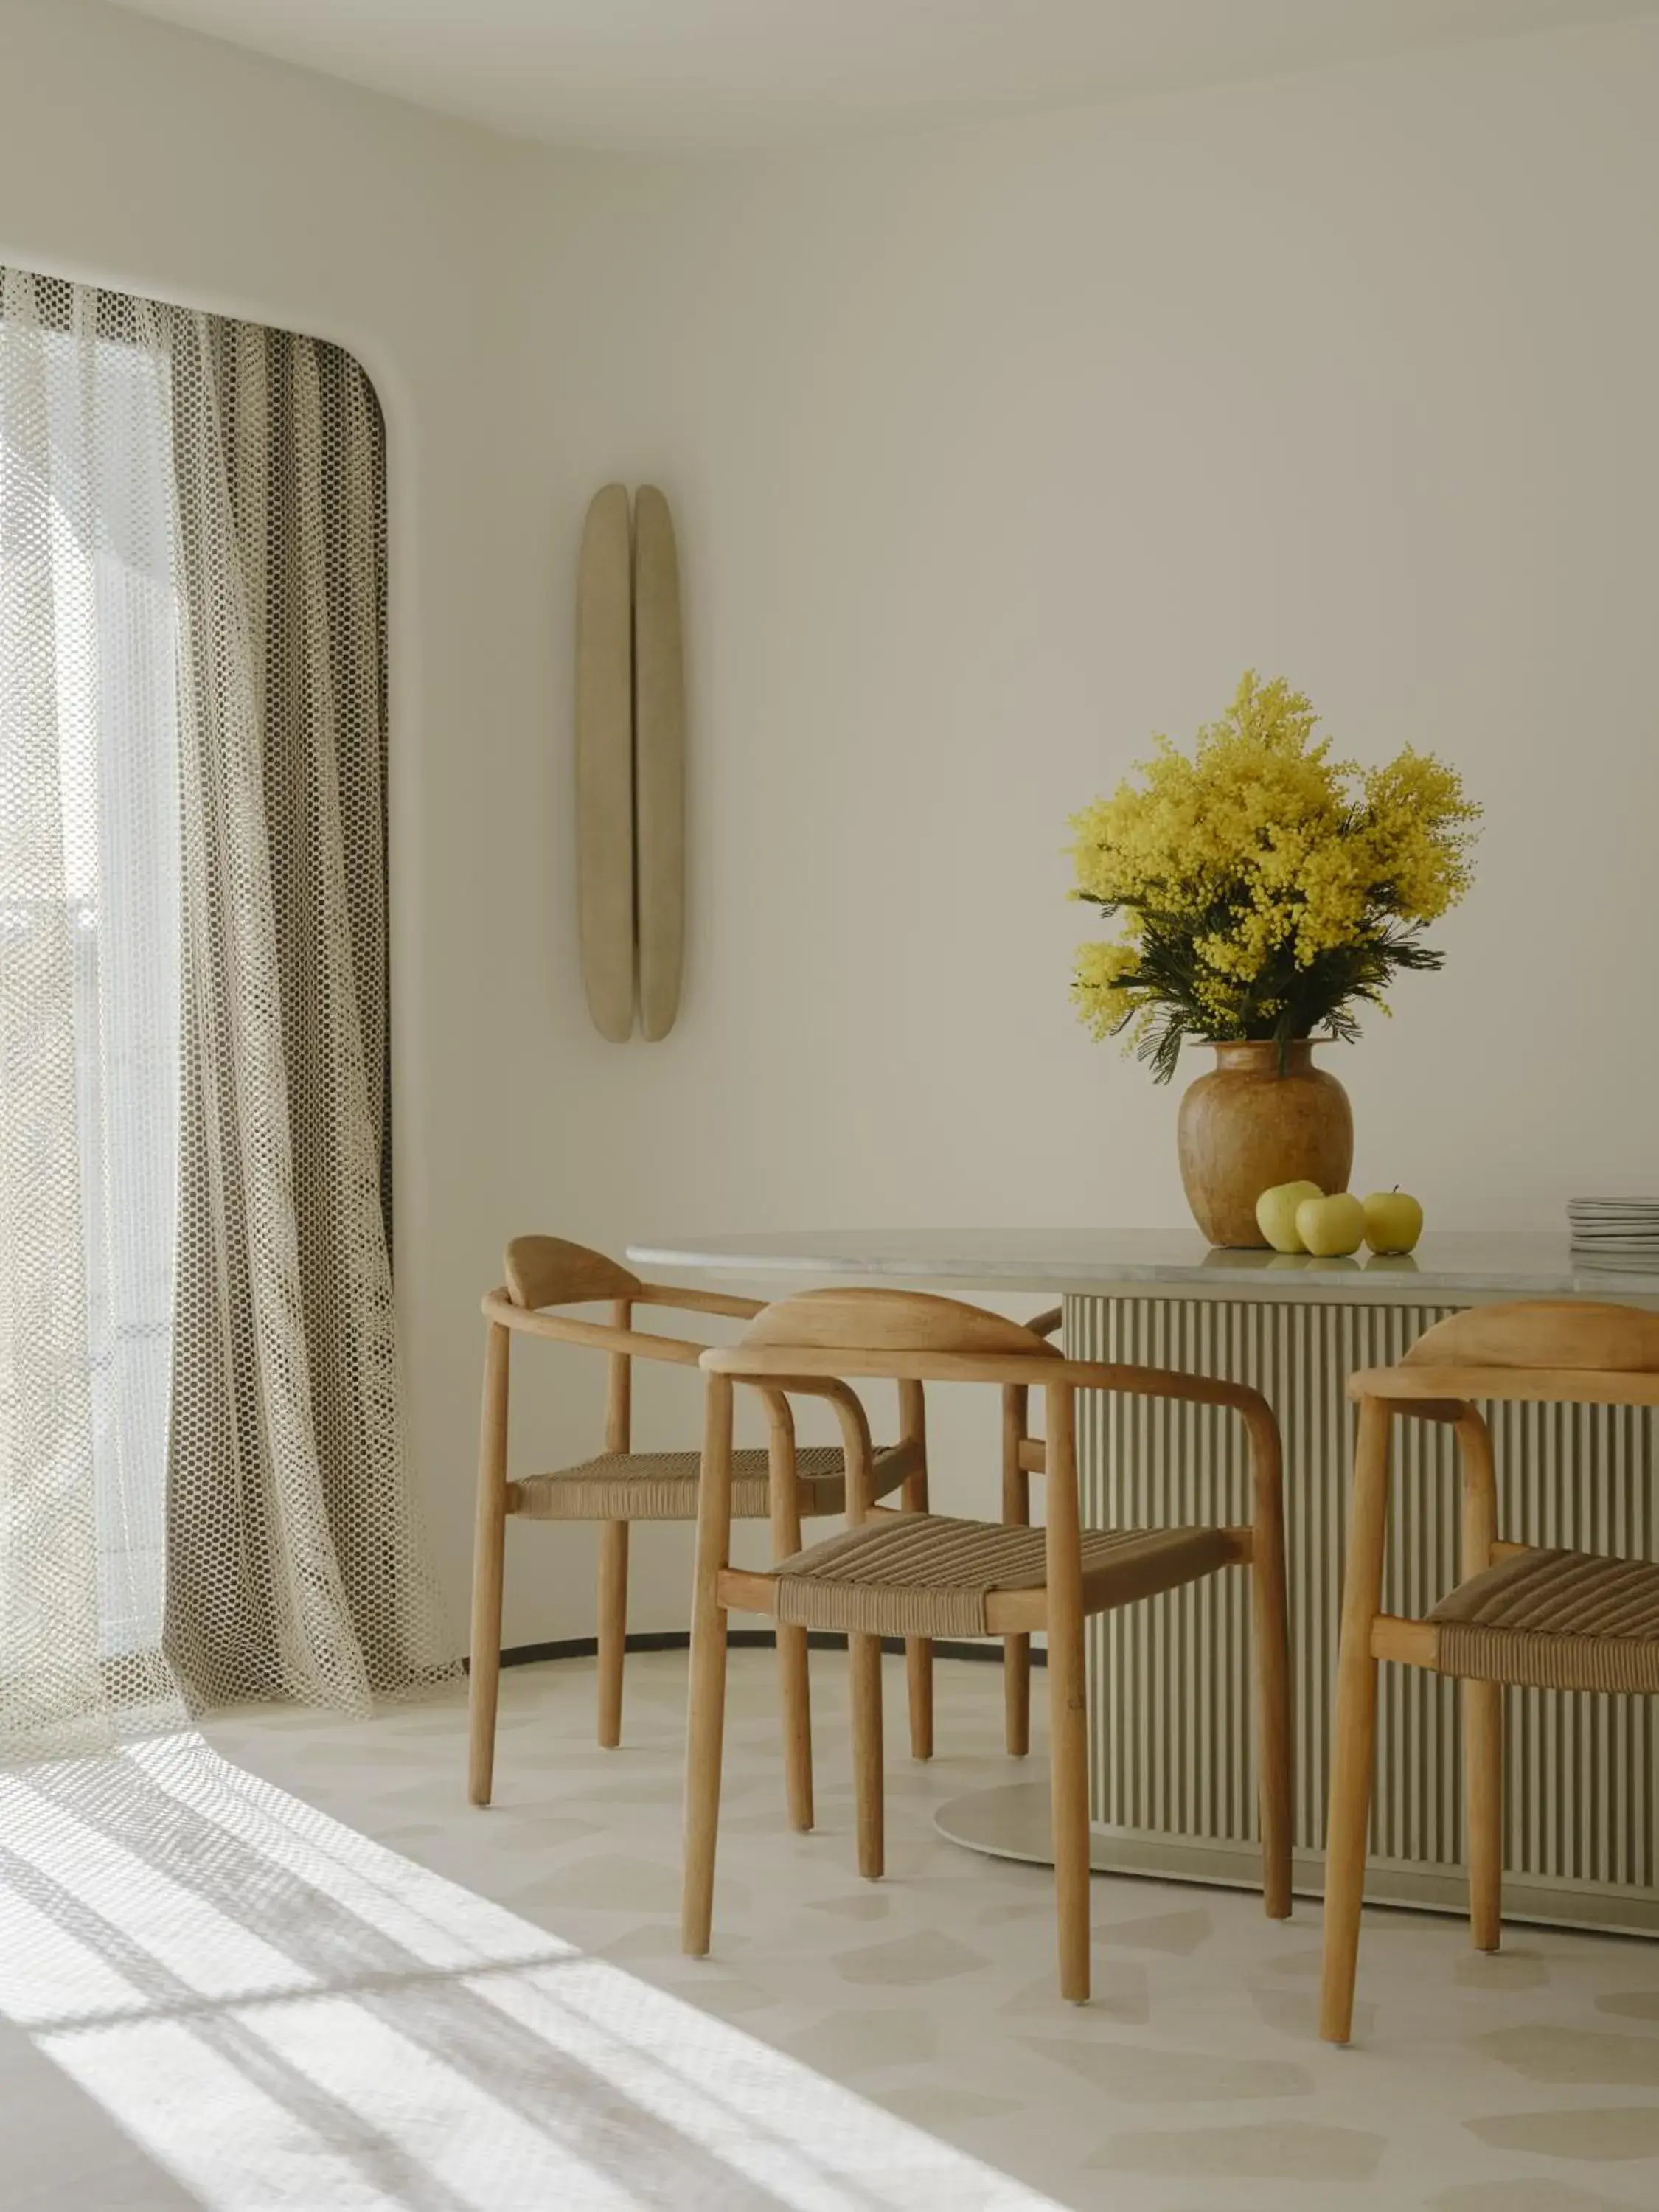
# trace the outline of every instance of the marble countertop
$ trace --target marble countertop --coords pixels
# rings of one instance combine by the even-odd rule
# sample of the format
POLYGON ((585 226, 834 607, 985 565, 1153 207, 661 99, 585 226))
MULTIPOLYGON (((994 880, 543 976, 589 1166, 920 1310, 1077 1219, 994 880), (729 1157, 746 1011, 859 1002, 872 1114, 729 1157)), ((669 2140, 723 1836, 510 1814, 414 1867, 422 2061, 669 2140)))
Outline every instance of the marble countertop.
POLYGON ((1413 1255, 1326 1259, 1209 1248, 1195 1230, 1035 1228, 797 1231, 703 1235, 632 1243, 627 1255, 636 1267, 665 1272, 897 1281, 963 1290, 1097 1293, 1127 1289, 1137 1293, 1365 1304, 1455 1304, 1501 1297, 1573 1297, 1659 1301, 1659 1268, 1589 1263, 1571 1249, 1565 1231, 1430 1231, 1413 1255))

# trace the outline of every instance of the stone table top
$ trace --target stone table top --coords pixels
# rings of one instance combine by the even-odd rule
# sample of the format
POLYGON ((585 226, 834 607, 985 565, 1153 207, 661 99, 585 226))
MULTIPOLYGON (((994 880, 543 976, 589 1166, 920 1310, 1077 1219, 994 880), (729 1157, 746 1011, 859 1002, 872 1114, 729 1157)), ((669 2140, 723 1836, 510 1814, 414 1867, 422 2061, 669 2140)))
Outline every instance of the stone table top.
POLYGON ((1565 1231, 1431 1231, 1408 1256, 1327 1258, 1210 1248, 1194 1229, 1050 1228, 812 1230, 699 1234, 639 1241, 628 1248, 629 1262, 648 1271, 907 1283, 961 1291, 1202 1297, 1319 1303, 1440 1304, 1557 1297, 1659 1302, 1659 1267, 1589 1260, 1571 1248, 1565 1231))

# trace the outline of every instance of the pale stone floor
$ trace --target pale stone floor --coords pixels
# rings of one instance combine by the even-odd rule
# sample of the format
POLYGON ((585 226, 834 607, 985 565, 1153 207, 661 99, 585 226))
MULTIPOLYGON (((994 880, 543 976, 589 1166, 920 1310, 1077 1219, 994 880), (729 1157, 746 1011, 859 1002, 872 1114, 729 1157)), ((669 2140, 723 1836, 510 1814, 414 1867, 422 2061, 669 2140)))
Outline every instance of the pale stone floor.
POLYGON ((369 1837, 763 2041, 1066 2206, 1121 2212, 1608 2212, 1659 2205, 1659 1950, 1644 1942, 1517 1928, 1493 1960, 1471 1954, 1461 1922, 1402 1912, 1368 1914, 1356 2045, 1334 2051, 1314 2035, 1319 1910, 1301 1901, 1290 1924, 1267 1923, 1252 1894, 1100 1876, 1092 1886, 1097 1994, 1086 2009, 1063 2005, 1053 1989, 1050 1879, 1044 1870, 976 1856, 937 1838, 930 1817, 943 1798, 1022 1773, 1000 1753, 1000 1678, 994 1667, 944 1662, 938 1669, 939 1757, 923 1767, 906 1755, 902 1668, 888 1665, 889 1876, 868 1885, 854 1871, 842 1661, 814 1655, 818 1830, 799 1838, 784 1826, 770 1655, 732 1656, 714 1957, 700 1963, 679 1955, 676 1933, 685 1662, 678 1653, 629 1658, 623 1748, 603 1753, 592 1743, 592 1668, 576 1662, 505 1674, 495 1806, 481 1813, 465 1804, 461 1697, 353 1724, 282 1712, 216 1723, 208 1733, 222 1753, 369 1837))
POLYGON ((930 1822, 941 1799, 1021 1773, 1000 1752, 1000 1678, 991 1666, 940 1664, 938 1759, 918 1767, 905 1756, 902 1669, 889 1668, 889 1878, 866 1885, 853 1871, 843 1661, 814 1657, 820 1830, 798 1838, 783 1824, 771 1656, 734 1653, 714 1957, 684 1960, 677 1936, 684 1656, 630 1659, 624 1749, 594 1747, 591 1665, 513 1669, 505 1679, 496 1806, 479 1813, 464 1801, 465 1710, 459 1692, 359 1723, 287 1711, 245 1714, 105 1757, 0 1774, 0 2204, 8 2212, 1614 2212, 1659 2206, 1659 1949, 1644 1942, 1517 1929, 1498 1959, 1473 1956, 1461 1922, 1381 1911, 1368 1917, 1358 2044, 1332 2051, 1314 2036, 1318 1910, 1270 1924, 1252 1894, 1102 1877, 1092 1884, 1097 1996, 1086 2009, 1062 2005, 1053 1988, 1050 1876, 944 1843, 930 1822))

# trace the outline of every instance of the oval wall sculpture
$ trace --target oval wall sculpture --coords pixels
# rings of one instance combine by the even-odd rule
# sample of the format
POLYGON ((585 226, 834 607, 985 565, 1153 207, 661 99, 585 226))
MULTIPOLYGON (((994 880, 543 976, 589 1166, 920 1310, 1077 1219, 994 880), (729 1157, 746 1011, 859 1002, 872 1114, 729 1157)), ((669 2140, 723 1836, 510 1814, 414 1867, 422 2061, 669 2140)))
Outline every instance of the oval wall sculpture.
POLYGON ((631 553, 628 492, 623 484, 610 484, 596 494, 587 511, 579 562, 575 685, 575 737, 579 925, 584 985, 589 1012, 600 1034, 614 1042, 626 1041, 632 1032, 635 1006, 635 878, 631 553))
POLYGON ((611 483, 597 494, 586 511, 578 572, 575 725, 579 928, 584 985, 591 1018, 607 1040, 623 1042, 633 1034, 636 993, 644 1037, 658 1041, 672 1029, 680 1003, 684 943, 685 723, 678 563, 674 529, 666 499, 655 486, 639 489, 630 526, 627 488, 611 483))
POLYGON ((640 1014, 644 1037, 658 1041, 670 1031, 678 1012, 683 969, 684 927, 684 798, 685 722, 678 566, 674 528, 666 500, 659 489, 646 485, 636 492, 634 520, 634 659, 635 873, 640 1014))

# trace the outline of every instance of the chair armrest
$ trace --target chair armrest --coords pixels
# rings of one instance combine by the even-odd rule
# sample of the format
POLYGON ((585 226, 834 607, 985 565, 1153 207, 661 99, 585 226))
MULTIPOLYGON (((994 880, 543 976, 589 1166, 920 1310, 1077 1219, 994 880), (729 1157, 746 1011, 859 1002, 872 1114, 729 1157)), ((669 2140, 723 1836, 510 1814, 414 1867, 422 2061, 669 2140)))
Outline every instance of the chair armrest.
POLYGON ((774 1448, 793 1449, 793 1422, 788 1401, 791 1395, 813 1396, 827 1401, 835 1409, 842 1439, 849 1517, 857 1520, 875 1503, 875 1468, 878 1463, 866 1410, 857 1393, 838 1377, 769 1374, 757 1377, 733 1377, 756 1389, 767 1405, 774 1448))
POLYGON ((764 1303, 729 1294, 642 1284, 632 1295, 632 1303, 659 1306, 675 1310, 720 1316, 740 1319, 752 1319, 764 1310, 764 1303))
POLYGON ((1046 1379, 1078 1389, 1091 1389, 1221 1407, 1238 1413, 1245 1422, 1249 1444, 1254 1524, 1259 1533, 1279 1530, 1282 1522, 1282 1443, 1278 1420, 1264 1395, 1250 1386, 1184 1370, 1067 1360, 1055 1364, 1046 1379))
POLYGON ((696 1366, 707 1346, 688 1340, 651 1334, 516 1305, 502 1288, 484 1296, 481 1309, 490 1322, 538 1339, 570 1343, 608 1353, 682 1365, 696 1366))
POLYGON ((825 1376, 769 1376, 753 1385, 763 1394, 777 1393, 787 1395, 818 1397, 844 1408, 855 1407, 862 1413, 862 1404, 849 1385, 838 1378, 825 1376))
POLYGON ((1030 1378, 1036 1384, 1068 1384, 1076 1389, 1100 1390, 1136 1396, 1149 1396, 1225 1407, 1249 1416, 1260 1413, 1273 1416, 1264 1395, 1251 1386, 1184 1370, 1172 1370, 1127 1364, 1066 1360, 1046 1367, 1030 1378))
MULTIPOLYGON (((1041 1438, 1032 1440, 1028 1434, 1030 1385, 1023 1383, 1005 1383, 1002 1389, 1006 1422, 1012 1418, 1022 1431, 1022 1462, 1024 1472, 1044 1472, 1044 1460, 1041 1438)), ((1054 1307, 1037 1315, 1025 1324, 1033 1334, 1046 1340, 1053 1336, 1061 1326, 1064 1316, 1063 1307, 1054 1307)))

